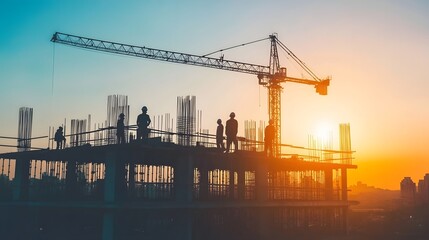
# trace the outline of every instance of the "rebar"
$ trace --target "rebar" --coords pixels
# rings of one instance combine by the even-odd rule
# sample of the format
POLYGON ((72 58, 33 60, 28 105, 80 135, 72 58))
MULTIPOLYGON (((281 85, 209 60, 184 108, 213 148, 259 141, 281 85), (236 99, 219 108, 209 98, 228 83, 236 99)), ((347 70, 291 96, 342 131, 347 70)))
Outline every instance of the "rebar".
POLYGON ((30 150, 31 146, 32 121, 33 119, 33 109, 28 107, 21 107, 19 110, 19 115, 18 136, 18 150, 19 152, 23 151, 27 151, 30 150))
MULTIPOLYGON (((124 122, 124 126, 129 126, 129 113, 128 96, 124 95, 109 95, 107 101, 107 114, 106 127, 115 127, 111 129, 106 133, 108 134, 107 139, 108 143, 106 144, 111 144, 116 143, 116 128, 119 114, 123 113, 125 115, 124 122)), ((129 139, 129 132, 127 128, 125 128, 125 140, 129 139)))
POLYGON ((178 144, 185 146, 191 146, 195 145, 195 137, 194 137, 196 130, 196 96, 187 96, 185 97, 177 97, 177 122, 178 144))

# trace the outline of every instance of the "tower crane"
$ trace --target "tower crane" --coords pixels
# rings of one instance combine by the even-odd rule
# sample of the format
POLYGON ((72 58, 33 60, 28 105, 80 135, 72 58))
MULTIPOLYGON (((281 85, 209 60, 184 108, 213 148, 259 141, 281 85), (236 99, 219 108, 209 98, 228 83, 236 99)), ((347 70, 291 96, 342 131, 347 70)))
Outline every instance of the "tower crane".
POLYGON ((259 84, 268 88, 268 103, 269 119, 273 120, 274 131, 273 152, 275 157, 281 156, 281 96, 282 88, 281 83, 287 82, 291 82, 310 85, 314 86, 317 93, 321 95, 327 95, 327 88, 330 83, 331 78, 320 79, 291 51, 282 43, 278 39, 276 33, 269 36, 271 44, 269 66, 226 60, 222 58, 217 58, 207 57, 207 55, 201 56, 190 54, 132 45, 96 39, 56 32, 52 36, 51 41, 55 43, 59 43, 87 49, 124 55, 150 59, 198 66, 251 74, 256 75, 258 79, 259 84), (291 77, 287 76, 286 68, 280 66, 277 45, 281 48, 307 72, 313 79, 306 79, 291 77))

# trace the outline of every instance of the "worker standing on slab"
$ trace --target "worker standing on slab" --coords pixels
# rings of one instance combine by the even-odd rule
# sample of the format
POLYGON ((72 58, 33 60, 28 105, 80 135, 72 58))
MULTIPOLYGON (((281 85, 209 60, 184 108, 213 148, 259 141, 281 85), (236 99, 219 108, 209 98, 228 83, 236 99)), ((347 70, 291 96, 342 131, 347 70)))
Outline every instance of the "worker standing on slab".
POLYGON ((265 127, 264 138, 264 144, 265 142, 264 150, 265 156, 272 157, 273 155, 273 145, 275 130, 273 124, 274 122, 271 118, 269 121, 269 125, 265 127))
POLYGON ((227 137, 227 145, 225 153, 228 153, 230 149, 231 143, 234 143, 235 151, 235 153, 238 149, 237 133, 238 131, 238 123, 236 119, 235 118, 235 113, 233 112, 231 112, 230 117, 230 119, 226 121, 226 128, 225 132, 227 137))
POLYGON ((66 139, 65 138, 63 134, 63 127, 60 126, 57 130, 55 134, 54 139, 56 142, 56 149, 63 149, 65 144, 66 139))
POLYGON ((124 113, 121 113, 117 122, 117 132, 116 130, 117 142, 118 144, 122 144, 125 143, 125 132, 124 117, 125 117, 124 113))
POLYGON ((137 140, 143 139, 147 139, 148 137, 149 131, 148 126, 150 125, 151 121, 151 120, 148 114, 147 113, 148 110, 146 106, 143 106, 142 110, 142 114, 138 115, 137 122, 138 129, 137 130, 137 140))
POLYGON ((222 150, 223 151, 225 150, 224 141, 223 143, 224 137, 223 135, 224 131, 224 127, 221 119, 218 119, 217 121, 218 127, 217 125, 216 138, 216 142, 217 148, 222 150))

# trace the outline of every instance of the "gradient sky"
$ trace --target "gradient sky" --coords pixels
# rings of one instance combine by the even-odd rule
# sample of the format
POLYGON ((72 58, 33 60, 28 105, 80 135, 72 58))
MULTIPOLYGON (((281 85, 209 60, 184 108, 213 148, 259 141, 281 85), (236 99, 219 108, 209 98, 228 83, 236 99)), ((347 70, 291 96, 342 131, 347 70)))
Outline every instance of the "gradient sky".
MULTIPOLYGON (((150 115, 176 114, 176 96, 197 95, 197 108, 203 111, 203 127, 214 133, 217 118, 227 119, 230 112, 235 111, 240 124, 245 120, 268 120, 266 90, 258 85, 256 77, 251 75, 93 52, 51 43, 50 38, 56 31, 118 42, 201 55, 220 49, 263 38, 273 33, 322 78, 332 76, 328 97, 318 95, 311 86, 289 83, 285 84, 282 99, 282 142, 306 147, 308 134, 312 134, 323 126, 327 126, 336 136, 338 123, 351 123, 352 147, 356 152, 354 162, 359 169, 350 171, 349 184, 359 181, 382 188, 397 189, 402 178, 409 175, 416 182, 429 172, 429 152, 427 144, 429 133, 429 82, 428 75, 429 37, 429 1, 394 1, 390 0, 366 1, 226 1, 95 1, 17 1, 1 0, 0 5, 0 136, 17 136, 19 106, 34 107, 33 136, 47 135, 49 126, 57 126, 73 118, 84 119, 91 113, 94 123, 105 121, 107 96, 113 94, 128 94, 131 107, 130 122, 134 123, 142 105, 148 105, 150 115)), ((266 41, 225 52, 225 59, 268 65, 270 43, 266 41)), ((307 76, 281 52, 281 64, 288 68, 288 75, 298 77, 307 76)), ((15 144, 4 139, 0 139, 0 144, 15 144)), ((9 148, 0 148, 0 152, 16 150, 9 148)), ((47 142, 39 142, 40 146, 45 147, 47 142)))

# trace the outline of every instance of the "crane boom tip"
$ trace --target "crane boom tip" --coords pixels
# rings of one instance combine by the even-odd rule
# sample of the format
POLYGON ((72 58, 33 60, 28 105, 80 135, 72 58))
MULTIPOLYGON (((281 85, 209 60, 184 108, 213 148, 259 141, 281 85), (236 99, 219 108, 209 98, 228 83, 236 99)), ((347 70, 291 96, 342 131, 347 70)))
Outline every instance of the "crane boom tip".
POLYGON ((51 42, 56 42, 57 38, 58 32, 56 32, 52 35, 51 42))

